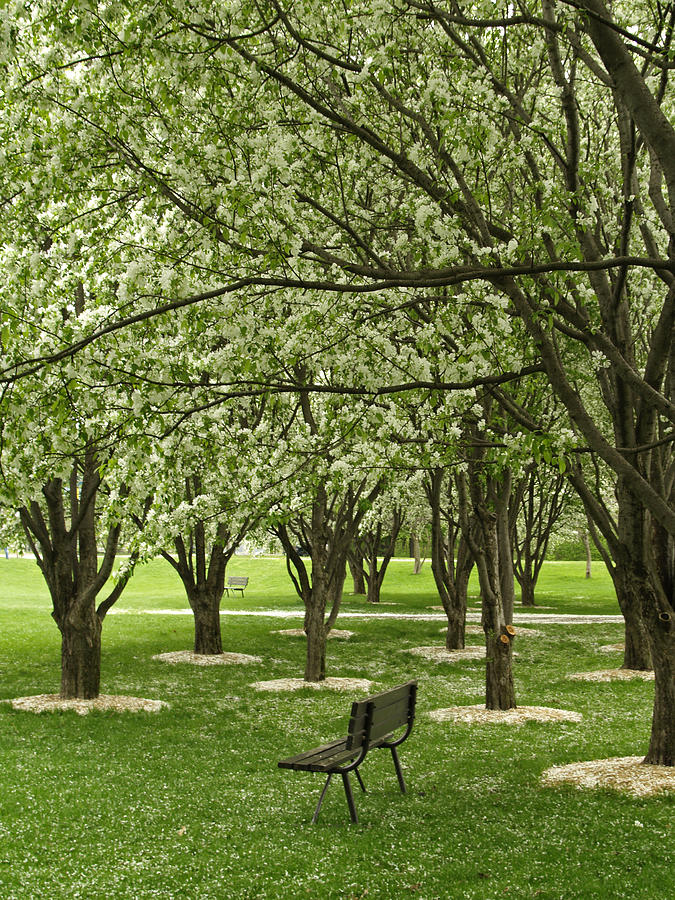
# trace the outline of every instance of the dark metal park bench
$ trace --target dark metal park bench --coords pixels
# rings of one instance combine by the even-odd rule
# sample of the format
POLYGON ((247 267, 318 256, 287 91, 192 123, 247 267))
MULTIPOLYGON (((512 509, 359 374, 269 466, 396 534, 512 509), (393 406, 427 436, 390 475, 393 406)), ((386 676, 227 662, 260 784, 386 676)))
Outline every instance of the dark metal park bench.
POLYGON ((363 791, 365 787, 359 771, 359 767, 371 749, 387 748, 391 750, 393 761, 401 791, 405 793, 406 787, 396 748, 406 739, 412 730, 415 713, 417 682, 411 681, 392 689, 353 703, 347 737, 278 762, 280 768, 326 773, 327 778, 312 820, 315 824, 333 774, 339 773, 342 777, 351 819, 354 824, 358 821, 349 775, 353 770, 363 791), (404 727, 403 733, 396 736, 394 732, 404 727))
POLYGON ((240 591, 243 598, 244 595, 244 590, 248 584, 249 578, 246 576, 229 576, 227 582, 225 589, 228 597, 229 595, 229 591, 240 591))

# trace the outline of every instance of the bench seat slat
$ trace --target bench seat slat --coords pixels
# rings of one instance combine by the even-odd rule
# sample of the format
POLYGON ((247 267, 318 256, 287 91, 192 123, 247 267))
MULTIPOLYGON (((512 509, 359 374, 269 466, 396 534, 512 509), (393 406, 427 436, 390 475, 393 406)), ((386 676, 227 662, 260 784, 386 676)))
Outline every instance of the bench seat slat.
POLYGON ((346 739, 342 739, 283 760, 278 763, 279 767, 299 770, 316 771, 325 771, 350 761, 358 755, 359 750, 347 750, 346 745, 346 739))
POLYGON ((333 772, 337 771, 339 767, 352 762, 358 754, 358 752, 344 750, 331 757, 317 760, 291 764, 287 766, 279 766, 282 768, 287 768, 301 771, 324 772, 333 772))
POLYGON ((279 765, 295 762, 302 762, 314 758, 319 758, 330 755, 346 748, 346 740, 343 738, 314 748, 286 759, 279 763, 279 765))

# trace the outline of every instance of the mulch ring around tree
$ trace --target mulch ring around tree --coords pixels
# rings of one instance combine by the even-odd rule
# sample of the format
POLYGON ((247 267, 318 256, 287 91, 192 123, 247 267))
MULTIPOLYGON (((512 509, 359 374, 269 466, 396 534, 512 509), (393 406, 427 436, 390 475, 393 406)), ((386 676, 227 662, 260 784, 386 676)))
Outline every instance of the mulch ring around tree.
POLYGON ((622 757, 576 763, 549 768, 542 774, 541 781, 544 786, 555 786, 569 784, 580 789, 601 789, 608 788, 637 797, 649 797, 659 793, 675 791, 675 768, 670 766, 644 765, 641 757, 622 757))
POLYGON ((484 659, 486 654, 486 650, 484 646, 469 647, 459 650, 447 650, 446 648, 437 646, 423 646, 407 648, 401 651, 425 658, 437 663, 446 662, 455 662, 463 660, 469 660, 484 659))
POLYGON ((631 669, 617 668, 615 669, 601 670, 583 673, 576 673, 566 676, 571 680, 582 680, 596 682, 606 682, 626 680, 640 679, 648 681, 654 680, 654 672, 650 670, 637 670, 631 669))
POLYGON ((197 654, 191 651, 175 651, 154 655, 152 659, 172 664, 185 663, 202 666, 244 664, 256 663, 263 662, 261 657, 232 652, 226 652, 211 655, 205 654, 197 654))
MULTIPOLYGON (((524 626, 519 625, 516 630, 516 637, 523 636, 545 637, 546 633, 542 631, 524 626)), ((465 635, 484 635, 484 631, 482 627, 478 625, 465 625, 465 635)), ((440 633, 447 633, 447 627, 445 626, 440 629, 440 633)))
POLYGON ((301 678, 285 678, 254 683, 250 686, 259 691, 293 691, 305 688, 309 688, 317 690, 328 689, 343 691, 370 691, 374 682, 365 679, 332 677, 327 677, 321 682, 308 682, 301 678))
POLYGON ((101 695, 93 699, 63 699, 57 694, 44 694, 1 701, 11 704, 15 710, 25 711, 37 713, 72 710, 81 715, 86 715, 92 710, 108 712, 158 712, 164 708, 169 708, 169 704, 163 701, 119 695, 101 695))
MULTIPOLYGON (((351 638, 355 633, 351 631, 337 629, 333 629, 327 634, 329 639, 333 638, 347 640, 351 638)), ((298 629, 289 629, 275 630, 270 633, 277 634, 292 637, 306 637, 306 632, 300 628, 298 629)))
POLYGON ((451 721, 456 723, 475 724, 496 724, 519 725, 527 721, 550 722, 579 722, 583 719, 581 713, 555 708, 526 706, 503 710, 486 709, 484 705, 478 704, 471 706, 454 707, 430 711, 428 715, 433 720, 440 723, 451 721))

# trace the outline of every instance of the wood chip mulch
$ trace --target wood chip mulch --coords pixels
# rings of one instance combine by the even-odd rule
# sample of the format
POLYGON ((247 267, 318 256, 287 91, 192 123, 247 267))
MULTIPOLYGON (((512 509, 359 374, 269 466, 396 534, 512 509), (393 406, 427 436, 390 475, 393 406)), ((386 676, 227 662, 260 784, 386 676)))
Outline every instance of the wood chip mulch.
POLYGON ((191 651, 177 651, 154 655, 152 659, 172 664, 185 663, 204 666, 219 665, 245 664, 262 662, 262 658, 245 654, 232 652, 224 652, 220 654, 206 655, 208 654, 197 654, 191 651))
POLYGON ((370 691, 374 682, 365 679, 351 678, 327 677, 321 682, 309 682, 299 678, 288 678, 257 682, 250 686, 259 691, 293 691, 305 688, 311 688, 317 690, 328 689, 344 691, 370 691))
POLYGON ((569 765, 553 766, 542 774, 542 784, 546 786, 555 786, 563 784, 570 784, 580 789, 596 789, 609 788, 638 797, 649 797, 664 792, 675 792, 675 767, 647 765, 642 762, 642 757, 624 757, 574 763, 569 765))
POLYGON ((654 672, 649 670, 639 670, 616 668, 617 669, 601 670, 583 673, 576 673, 566 676, 572 680, 582 680, 594 682, 605 682, 640 679, 648 681, 654 680, 654 672))
POLYGON ((100 695, 96 698, 88 700, 80 699, 63 699, 57 694, 45 694, 18 698, 5 701, 10 703, 14 709, 36 713, 68 710, 72 710, 81 715, 87 715, 91 710, 121 712, 157 712, 164 708, 168 708, 169 704, 163 701, 119 695, 100 695))
POLYGON ((443 662, 455 662, 463 660, 467 660, 484 659, 486 654, 485 647, 480 646, 476 647, 467 647, 463 649, 450 651, 443 647, 433 646, 422 646, 418 647, 407 648, 401 652, 410 653, 438 663, 443 662))
POLYGON ((436 722, 444 722, 451 721, 469 724, 500 724, 519 725, 527 721, 554 722, 566 721, 573 722, 579 722, 583 719, 580 713, 561 709, 544 707, 518 707, 507 710, 496 710, 486 709, 484 705, 479 705, 455 707, 430 711, 428 716, 436 722))

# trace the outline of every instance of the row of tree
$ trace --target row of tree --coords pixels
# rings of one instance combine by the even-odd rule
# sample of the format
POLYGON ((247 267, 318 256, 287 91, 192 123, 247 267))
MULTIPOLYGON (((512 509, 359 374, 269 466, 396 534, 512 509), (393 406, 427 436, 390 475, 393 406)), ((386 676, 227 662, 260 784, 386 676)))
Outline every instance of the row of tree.
MULTIPOLYGON (((278 0, 118 5, 40 0, 4 24, 2 35, 3 298, 3 479, 9 503, 27 508, 23 524, 50 548, 76 540, 72 522, 88 528, 92 493, 107 485, 111 549, 123 510, 161 530, 160 498, 178 481, 192 484, 177 506, 216 517, 222 508, 271 517, 306 607, 308 634, 330 623, 352 543, 368 509, 401 471, 427 472, 429 498, 438 496, 438 472, 451 471, 463 551, 459 567, 434 563, 450 600, 470 556, 479 574, 488 654, 488 705, 512 706, 508 503, 523 473, 554 465, 572 486, 605 550, 631 640, 653 663, 656 688, 648 762, 672 765, 675 757, 675 513, 673 497, 675 259, 674 254, 675 142, 671 88, 673 4, 592 0, 517 0, 497 15, 492 1, 406 0, 292 4, 278 0), (311 579, 296 551, 294 527, 311 540, 311 579), (179 479, 157 477, 172 454, 179 479), (42 484, 47 520, 30 498, 42 484), (200 458, 210 444, 212 466, 200 458), (82 462, 72 471, 73 446, 82 462)), ((89 598, 66 613, 55 603, 55 618, 80 625, 88 618, 89 598)), ((91 553, 52 581, 91 577, 91 553)), ((308 673, 321 673, 321 644, 309 639, 308 673)))

